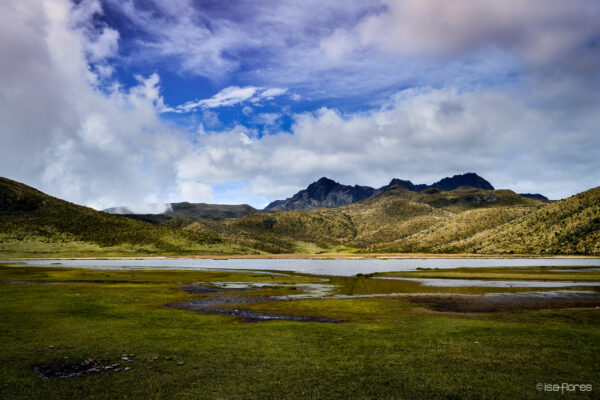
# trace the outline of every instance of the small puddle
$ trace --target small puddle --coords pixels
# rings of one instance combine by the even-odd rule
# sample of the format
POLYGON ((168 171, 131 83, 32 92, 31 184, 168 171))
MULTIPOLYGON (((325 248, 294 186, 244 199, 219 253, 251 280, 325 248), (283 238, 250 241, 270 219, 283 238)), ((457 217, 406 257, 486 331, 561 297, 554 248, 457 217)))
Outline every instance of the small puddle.
POLYGON ((305 322, 344 322, 334 318, 300 315, 289 315, 259 312, 243 308, 243 304, 272 301, 290 301, 315 298, 403 297, 412 302, 428 304, 438 311, 485 312, 508 310, 577 307, 585 307, 600 304, 600 282, 529 281, 499 280, 375 277, 327 277, 320 283, 243 282, 199 282, 182 287, 188 293, 204 295, 204 297, 191 301, 165 304, 169 307, 214 314, 235 316, 251 322, 275 320, 283 320, 305 322), (271 296, 264 295, 236 294, 240 292, 264 289, 265 288, 298 290, 298 293, 271 296))
POLYGON ((204 293, 216 292, 239 291, 244 291, 267 288, 293 288, 301 293, 272 297, 279 299, 291 299, 314 298, 327 297, 333 295, 336 290, 336 285, 329 283, 291 283, 269 282, 213 282, 209 283, 200 283, 202 288, 206 288, 204 293))

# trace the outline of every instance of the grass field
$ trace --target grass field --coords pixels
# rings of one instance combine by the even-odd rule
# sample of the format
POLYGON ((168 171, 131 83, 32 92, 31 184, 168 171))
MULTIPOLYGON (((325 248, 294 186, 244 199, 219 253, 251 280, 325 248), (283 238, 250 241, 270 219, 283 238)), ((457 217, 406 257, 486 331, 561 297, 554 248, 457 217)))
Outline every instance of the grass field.
POLYGON ((247 322, 236 317, 167 308, 164 304, 212 296, 208 294, 191 294, 181 290, 182 285, 197 282, 269 282, 282 285, 237 293, 241 296, 281 295, 294 292, 294 285, 314 281, 313 277, 285 276, 257 273, 185 271, 101 271, 42 267, 0 266, 0 397, 13 399, 230 398, 292 398, 560 398, 562 394, 536 391, 536 383, 592 383, 593 392, 579 393, 572 398, 597 398, 600 385, 598 354, 600 347, 600 310, 596 307, 488 312, 440 312, 409 297, 377 297, 310 299, 291 301, 269 301, 243 305, 248 309, 279 314, 325 316, 345 321, 341 323, 294 322, 290 321, 247 322), (39 363, 80 362, 91 357, 133 368, 129 371, 88 374, 73 378, 42 380, 32 369, 39 363), (121 355, 135 353, 132 363, 121 361, 121 355))

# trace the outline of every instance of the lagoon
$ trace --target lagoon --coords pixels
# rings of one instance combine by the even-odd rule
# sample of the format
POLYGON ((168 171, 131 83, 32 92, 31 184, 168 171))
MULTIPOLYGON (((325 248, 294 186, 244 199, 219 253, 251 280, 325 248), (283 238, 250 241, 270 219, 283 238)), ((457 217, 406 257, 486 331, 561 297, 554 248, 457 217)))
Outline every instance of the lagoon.
POLYGON ((442 258, 420 259, 411 258, 393 259, 267 259, 178 259, 84 259, 21 260, 18 262, 33 266, 44 266, 118 270, 141 269, 206 270, 222 269, 233 270, 251 270, 286 271, 306 274, 336 276, 353 276, 359 273, 365 274, 381 272, 404 271, 414 271, 421 268, 437 268, 444 269, 466 267, 540 267, 561 266, 568 267, 579 266, 600 267, 600 258, 442 258))

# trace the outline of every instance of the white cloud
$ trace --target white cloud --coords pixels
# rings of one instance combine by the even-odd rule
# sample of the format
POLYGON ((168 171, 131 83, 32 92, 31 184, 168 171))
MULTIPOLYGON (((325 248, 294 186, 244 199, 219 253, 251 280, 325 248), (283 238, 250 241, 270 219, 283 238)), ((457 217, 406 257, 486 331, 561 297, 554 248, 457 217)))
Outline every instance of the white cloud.
POLYGON ((199 182, 188 180, 178 181, 178 195, 180 199, 185 199, 185 201, 197 203, 209 203, 213 202, 212 186, 199 182))
POLYGON ((287 58, 290 49, 305 49, 311 46, 317 46, 321 36, 331 30, 330 26, 354 22, 375 6, 371 3, 358 0, 332 0, 325 2, 317 0, 306 0, 301 2, 260 0, 239 3, 221 2, 211 6, 189 0, 175 0, 166 2, 157 0, 142 2, 115 0, 106 0, 113 10, 120 12, 137 31, 144 32, 138 39, 142 44, 134 59, 140 61, 153 61, 158 57, 168 60, 175 71, 186 74, 200 75, 221 82, 231 73, 240 71, 247 63, 271 63, 275 60, 264 58, 264 50, 281 59, 287 58))
POLYGON ((320 43, 320 48, 324 53, 328 59, 335 61, 339 61, 350 53, 354 52, 357 46, 357 42, 345 30, 337 29, 333 34, 322 39, 320 43))
POLYGON ((188 102, 182 105, 170 108, 166 108, 161 111, 166 112, 189 112, 199 108, 215 108, 231 106, 246 102, 259 103, 263 100, 271 100, 288 92, 285 88, 266 88, 249 86, 245 87, 230 86, 221 90, 210 98, 201 100, 188 102))
POLYGON ((276 97, 283 95, 287 93, 288 89, 282 88, 268 88, 259 93, 258 95, 253 101, 257 101, 260 99, 271 100, 275 98, 276 97))
MULTIPOLYGON (((552 64, 566 64, 565 58, 576 55, 594 59, 593 63, 597 66, 600 60, 600 55, 589 50, 589 41, 596 39, 600 31, 600 8, 595 0, 574 0, 567 4, 561 0, 530 0, 526 2, 519 0, 466 0, 449 2, 444 0, 383 0, 387 7, 382 11, 367 17, 351 29, 335 31, 332 35, 322 41, 323 50, 330 58, 338 58, 344 49, 352 50, 361 46, 376 45, 386 50, 399 52, 409 55, 421 55, 439 57, 457 56, 491 45, 498 46, 518 54, 529 64, 536 67, 552 64)), ((569 63, 581 64, 583 60, 570 60, 569 63)))
POLYGON ((600 148, 600 139, 588 130, 600 120, 592 106, 571 111, 578 113, 567 123, 563 115, 551 116, 527 103, 533 99, 526 96, 521 100, 513 93, 491 90, 463 93, 450 88, 417 92, 407 96, 402 93, 381 109, 370 112, 345 115, 331 109, 324 108, 315 113, 296 115, 292 134, 282 134, 257 138, 245 134, 242 128, 206 136, 198 149, 184 157, 178 165, 178 179, 195 179, 214 185, 241 180, 247 182, 251 194, 271 200, 289 196, 296 190, 325 175, 350 184, 384 185, 393 177, 409 179, 419 183, 429 183, 451 174, 472 171, 482 174, 498 187, 506 187, 525 192, 542 192, 554 198, 560 198, 596 185, 600 163, 594 156, 600 148))
MULTIPOLYGON (((217 76, 237 68, 222 52, 254 37, 263 38, 282 54, 276 66, 247 87, 227 86, 213 97, 170 108, 178 112, 200 109, 205 118, 195 137, 161 120, 160 113, 168 110, 161 95, 159 74, 137 77, 137 84, 128 90, 107 79, 112 74, 110 59, 119 53, 119 38, 105 25, 88 31, 92 18, 102 12, 98 2, 88 1, 75 5, 65 0, 0 2, 0 137, 2 141, 0 163, 2 173, 59 197, 100 208, 122 204, 145 211, 144 204, 163 204, 168 201, 221 201, 214 187, 243 182, 250 198, 268 201, 285 197, 323 175, 351 184, 383 185, 393 177, 428 183, 454 173, 474 171, 491 180, 494 185, 561 198, 596 185, 600 178, 600 139, 598 135, 600 94, 597 78, 588 78, 597 60, 578 45, 596 27, 587 2, 558 16, 554 0, 538 16, 539 2, 528 3, 515 12, 498 3, 482 2, 499 11, 478 21, 483 5, 465 9, 462 3, 413 2, 389 4, 388 11, 358 19, 347 18, 363 8, 358 2, 329 6, 323 20, 349 19, 335 34, 314 21, 317 1, 300 13, 288 3, 275 5, 279 15, 266 6, 259 18, 271 22, 248 30, 265 35, 240 35, 239 28, 219 19, 215 32, 203 32, 189 16, 185 0, 159 4, 169 9, 161 26, 169 28, 159 42, 144 45, 161 54, 182 57, 183 70, 217 76), (301 99, 313 100, 312 94, 321 91, 323 97, 349 90, 362 95, 376 87, 394 91, 390 82, 408 82, 415 70, 427 79, 442 69, 406 62, 407 54, 422 50, 436 55, 469 52, 485 43, 496 43, 523 57, 529 67, 517 84, 463 87, 456 75, 501 74, 513 71, 501 52, 482 53, 471 70, 470 59, 461 64, 443 64, 439 89, 431 89, 425 82, 420 89, 403 90, 382 105, 377 99, 370 111, 344 113, 330 107, 292 116, 292 132, 261 136, 242 125, 221 132, 215 108, 242 104, 248 110, 282 95, 300 99, 293 82, 308 82, 301 99), (293 25, 289 31, 305 39, 295 42, 289 33, 266 32, 285 21, 293 25), (440 20, 432 10, 439 4, 445 24, 424 29, 440 20), (398 14, 395 7, 413 7, 412 14, 398 14), (396 29, 406 30, 415 43, 397 35, 396 29), (379 38, 377 21, 390 31, 379 38), (421 22, 406 21, 406 26, 396 27, 408 15, 421 22), (170 18, 184 22, 174 27, 164 22, 170 18), (561 36, 553 46, 546 40, 555 34, 561 36), (526 39, 521 42, 511 37, 511 32, 526 39), (574 32, 561 35, 570 23, 574 32), (461 20, 474 22, 462 28, 461 20), (335 43, 346 43, 340 52, 335 43)), ((150 13, 138 12, 130 0, 121 5, 137 23, 153 23, 150 13)), ((278 116, 273 113, 256 114, 266 124, 277 124, 278 116)))
POLYGON ((257 115, 256 115, 253 120, 256 123, 263 124, 267 126, 268 127, 273 127, 278 125, 281 119, 282 115, 283 114, 277 113, 261 113, 257 115))
MULTIPOLYGON (((0 5, 0 37, 7 39, 0 42, 3 64, 9 68, 0 67, 0 136, 2 140, 0 168, 8 177, 25 182, 62 198, 100 208, 121 204, 127 205, 159 202, 167 196, 174 181, 173 159, 181 157, 187 149, 186 135, 163 124, 157 115, 163 101, 159 93, 159 75, 138 78, 139 84, 126 91, 116 84, 99 89, 100 78, 89 66, 90 55, 89 50, 90 36, 71 21, 72 13, 80 9, 67 1, 55 0, 15 2, 5 2, 0 5)), ((87 18, 96 11, 86 11, 87 18)))

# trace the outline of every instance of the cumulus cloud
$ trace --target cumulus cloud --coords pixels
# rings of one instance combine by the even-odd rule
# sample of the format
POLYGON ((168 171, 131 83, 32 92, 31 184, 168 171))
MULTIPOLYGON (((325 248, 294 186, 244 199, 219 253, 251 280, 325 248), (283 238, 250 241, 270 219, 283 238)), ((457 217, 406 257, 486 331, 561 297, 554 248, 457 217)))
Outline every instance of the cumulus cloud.
POLYGON ((383 185, 394 177, 429 183, 451 174, 474 170, 496 185, 560 198, 599 184, 600 81, 597 76, 598 9, 591 1, 507 3, 491 2, 392 1, 366 6, 360 1, 328 2, 244 2, 245 16, 228 4, 210 9, 191 2, 84 1, 75 5, 65 0, 0 2, 0 117, 0 170, 9 177, 27 183, 59 197, 98 208, 121 205, 141 211, 172 201, 222 202, 224 198, 240 201, 248 197, 256 207, 289 195, 324 175, 349 184, 383 185), (169 108, 162 94, 160 72, 136 76, 134 84, 124 88, 114 76, 115 58, 123 65, 160 57, 173 59, 169 66, 189 74, 211 77, 216 82, 239 70, 235 86, 225 82, 214 96, 169 108), (119 54, 124 35, 107 22, 116 10, 142 32, 130 54, 119 54), (278 132, 282 110, 255 111, 285 95, 313 111, 285 111, 293 123, 288 132, 278 132), (217 113, 230 106, 240 106, 247 120, 270 128, 263 136, 237 122, 225 128, 217 113), (187 131, 164 117, 166 111, 185 113, 196 110, 202 112, 190 115, 198 132, 187 131), (363 99, 351 112, 318 102, 323 98, 346 99, 349 93, 363 99), (222 187, 236 186, 223 195, 222 187))
MULTIPOLYGON (((169 192, 169 182, 175 175, 171 160, 182 155, 186 150, 185 134, 174 129, 167 128, 159 119, 157 110, 162 106, 158 74, 138 78, 138 84, 126 90, 115 83, 109 87, 101 87, 100 77, 90 67, 89 45, 98 41, 72 23, 72 15, 79 8, 66 1, 56 0, 32 1, 16 3, 7 2, 0 4, 0 36, 7 39, 0 41, 3 65, 0 76, 0 112, 2 147, 0 170, 9 177, 31 184, 51 194, 76 202, 100 208, 121 204, 133 207, 143 203, 161 202, 169 192)), ((99 11, 86 9, 86 18, 99 11)), ((81 7, 92 7, 86 1, 81 7)))
POLYGON ((363 45, 378 45, 386 50, 399 52, 410 55, 417 55, 450 57, 464 54, 490 45, 502 47, 518 54, 527 63, 537 67, 557 63, 593 62, 597 66, 600 59, 599 53, 590 48, 591 41, 596 40, 600 29, 600 10, 596 1, 590 0, 577 0, 566 3, 561 0, 535 0, 524 2, 517 0, 496 1, 492 0, 466 0, 450 2, 442 0, 384 0, 385 9, 367 17, 349 30, 338 30, 321 42, 325 52, 330 58, 338 58, 342 50, 348 51, 363 45), (573 55, 584 56, 587 60, 566 60, 573 55))
POLYGON ((197 149, 179 162, 177 175, 181 179, 196 179, 215 185, 238 180, 246 181, 251 192, 269 199, 289 196, 293 191, 324 175, 352 184, 384 185, 394 176, 428 184, 449 174, 476 171, 489 179, 498 187, 506 187, 521 191, 540 191, 557 198, 594 186, 598 177, 590 172, 600 167, 600 163, 587 148, 600 149, 600 139, 589 131, 591 124, 599 122, 593 107, 578 110, 576 118, 566 121, 562 115, 550 116, 527 105, 529 99, 515 100, 516 93, 506 93, 494 90, 464 93, 449 88, 415 93, 400 93, 386 105, 375 111, 345 115, 326 107, 316 112, 296 115, 292 133, 256 138, 240 127, 231 131, 208 136, 197 149), (568 178, 574 173, 577 179, 568 178), (280 186, 272 182, 283 182, 280 186))
POLYGON ((179 198, 184 199, 189 202, 195 202, 210 203, 214 200, 211 186, 204 183, 191 180, 183 180, 178 182, 177 187, 177 193, 179 198))

